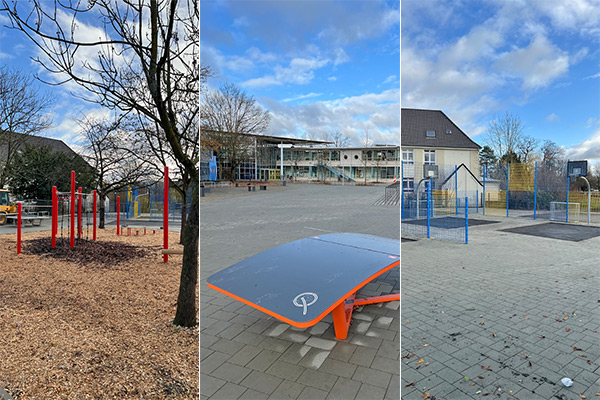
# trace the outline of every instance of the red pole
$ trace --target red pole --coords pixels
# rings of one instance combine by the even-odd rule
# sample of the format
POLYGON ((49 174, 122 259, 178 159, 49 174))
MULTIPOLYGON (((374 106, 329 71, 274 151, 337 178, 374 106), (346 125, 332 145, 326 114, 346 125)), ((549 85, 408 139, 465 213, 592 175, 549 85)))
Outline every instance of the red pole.
POLYGON ((57 224, 58 212, 57 189, 56 186, 52 186, 52 234, 51 247, 53 248, 57 247, 56 246, 57 224))
POLYGON ((95 189, 93 192, 93 240, 96 241, 96 219, 97 197, 97 192, 95 189))
POLYGON ((117 234, 119 237, 120 233, 120 196, 117 196, 117 234))
POLYGON ((22 206, 20 201, 17 205, 17 211, 18 215, 17 222, 17 254, 21 254, 21 216, 22 206))
POLYGON ((80 186, 78 189, 79 198, 78 201, 78 238, 81 239, 82 235, 82 189, 80 186))
POLYGON ((74 248, 75 238, 75 171, 71 171, 71 221, 70 244, 70 248, 74 248))
MULTIPOLYGON (((163 248, 168 250, 168 210, 169 188, 169 179, 168 170, 169 172, 167 165, 164 168, 164 182, 163 205, 163 229, 163 248)), ((166 262, 168 261, 168 254, 163 254, 163 261, 166 262)))

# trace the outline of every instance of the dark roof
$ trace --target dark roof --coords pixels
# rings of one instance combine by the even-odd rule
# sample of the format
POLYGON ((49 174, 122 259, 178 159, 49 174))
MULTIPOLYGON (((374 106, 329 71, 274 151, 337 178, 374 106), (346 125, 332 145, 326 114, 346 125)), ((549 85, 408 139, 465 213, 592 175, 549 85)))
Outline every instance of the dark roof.
POLYGON ((407 146, 445 148, 460 148, 475 149, 479 150, 481 147, 470 138, 440 110, 429 110, 402 108, 401 113, 401 143, 403 147, 407 146), (435 131, 435 137, 427 137, 426 132, 431 130, 435 131), (450 130, 451 134, 445 133, 450 130))
MULTIPOLYGON (((257 134, 246 134, 242 133, 241 135, 248 137, 254 137, 265 142, 279 144, 279 143, 294 144, 307 144, 305 145, 314 144, 332 144, 333 142, 328 141, 293 138, 276 136, 257 134)), ((229 132, 222 132, 211 130, 204 130, 208 133, 210 132, 220 134, 229 132)))
MULTIPOLYGON (((60 152, 71 155, 78 155, 74 151, 61 140, 50 138, 38 136, 21 134, 22 133, 10 133, 3 130, 0 134, 10 135, 14 136, 13 142, 27 144, 34 147, 44 147, 48 148, 51 152, 60 152)), ((2 145, 4 141, 0 140, 0 145, 2 145)))

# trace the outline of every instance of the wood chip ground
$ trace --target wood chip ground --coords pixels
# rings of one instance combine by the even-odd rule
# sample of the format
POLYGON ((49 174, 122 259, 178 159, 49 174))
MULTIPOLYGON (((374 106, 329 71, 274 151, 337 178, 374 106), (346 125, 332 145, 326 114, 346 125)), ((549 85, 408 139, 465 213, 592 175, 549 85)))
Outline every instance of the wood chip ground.
MULTIPOLYGON (((16 235, 0 235, 0 246, 3 256, 0 260, 0 385, 17 400, 26 399, 199 399, 198 362, 198 327, 184 329, 173 325, 180 278, 182 255, 171 255, 168 264, 161 261, 162 231, 143 236, 116 236, 114 229, 98 230, 98 243, 78 242, 75 249, 66 248, 67 243, 59 243, 59 249, 51 253, 49 232, 23 233, 23 254, 16 255, 16 235)), ((173 231, 169 238, 172 248, 182 248, 177 244, 179 234, 173 231)))

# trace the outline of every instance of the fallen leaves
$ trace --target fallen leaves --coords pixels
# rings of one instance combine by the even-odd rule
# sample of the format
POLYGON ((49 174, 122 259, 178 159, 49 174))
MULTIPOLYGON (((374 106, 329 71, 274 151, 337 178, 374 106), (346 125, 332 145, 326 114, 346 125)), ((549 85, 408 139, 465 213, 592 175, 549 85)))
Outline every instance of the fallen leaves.
POLYGON ((431 345, 428 344, 424 344, 421 346, 425 347, 429 347, 431 345))
POLYGON ((409 387, 414 385, 414 383, 416 382, 412 381, 406 385, 405 386, 405 387, 409 387))
POLYGON ((420 364, 420 363, 424 362, 424 359, 420 358, 422 359, 419 359, 416 363, 416 364, 420 364))
POLYGON ((489 371, 491 370, 491 366, 489 364, 487 367, 483 366, 481 366, 481 369, 489 371))
POLYGON ((582 349, 575 346, 573 346, 573 350, 576 351, 584 351, 582 349))
POLYGON ((421 397, 426 400, 427 398, 428 400, 431 396, 430 393, 426 392, 424 393, 423 393, 421 397))
POLYGON ((569 328, 565 328, 566 332, 570 332, 571 329, 569 328))

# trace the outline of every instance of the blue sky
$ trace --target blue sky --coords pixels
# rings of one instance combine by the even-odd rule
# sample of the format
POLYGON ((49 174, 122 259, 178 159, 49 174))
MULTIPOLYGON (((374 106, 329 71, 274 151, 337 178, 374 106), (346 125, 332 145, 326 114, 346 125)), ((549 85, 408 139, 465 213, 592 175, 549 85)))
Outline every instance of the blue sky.
MULTIPOLYGON (((74 97, 71 92, 83 94, 82 89, 73 84, 58 86, 51 86, 37 81, 35 85, 43 92, 49 93, 54 97, 55 101, 49 111, 53 124, 50 129, 41 133, 41 135, 62 140, 76 151, 81 151, 83 143, 79 133, 79 128, 74 119, 92 115, 99 116, 107 116, 111 113, 95 104, 88 103, 74 97)), ((19 70, 27 74, 37 75, 42 79, 49 82, 55 82, 59 80, 58 76, 50 74, 39 65, 31 60, 32 57, 42 57, 41 53, 23 33, 18 31, 9 29, 4 26, 10 24, 6 15, 0 14, 0 64, 6 65, 15 70, 19 70)), ((89 37, 96 38, 103 33, 88 18, 86 22, 81 21, 79 26, 78 37, 84 38, 89 37)), ((96 57, 93 51, 85 49, 81 55, 91 60, 96 57)), ((94 22, 99 25, 99 21, 94 22)))
POLYGON ((366 131, 372 143, 399 144, 400 60, 400 6, 398 1, 325 1, 252 1, 202 0, 201 5, 201 62, 217 69, 217 76, 209 80, 209 90, 216 90, 225 82, 233 82, 256 99, 259 104, 270 111, 271 121, 267 134, 292 137, 321 138, 329 132, 338 130, 350 138, 353 145, 360 145, 366 131))
POLYGON ((541 141, 548 139, 565 148, 565 157, 600 162, 600 0, 543 0, 521 1, 491 0, 472 1, 402 0, 401 54, 402 58, 402 107, 441 109, 473 139, 482 146, 486 144, 485 136, 489 121, 497 115, 507 111, 519 116, 524 125, 524 133, 541 141))

